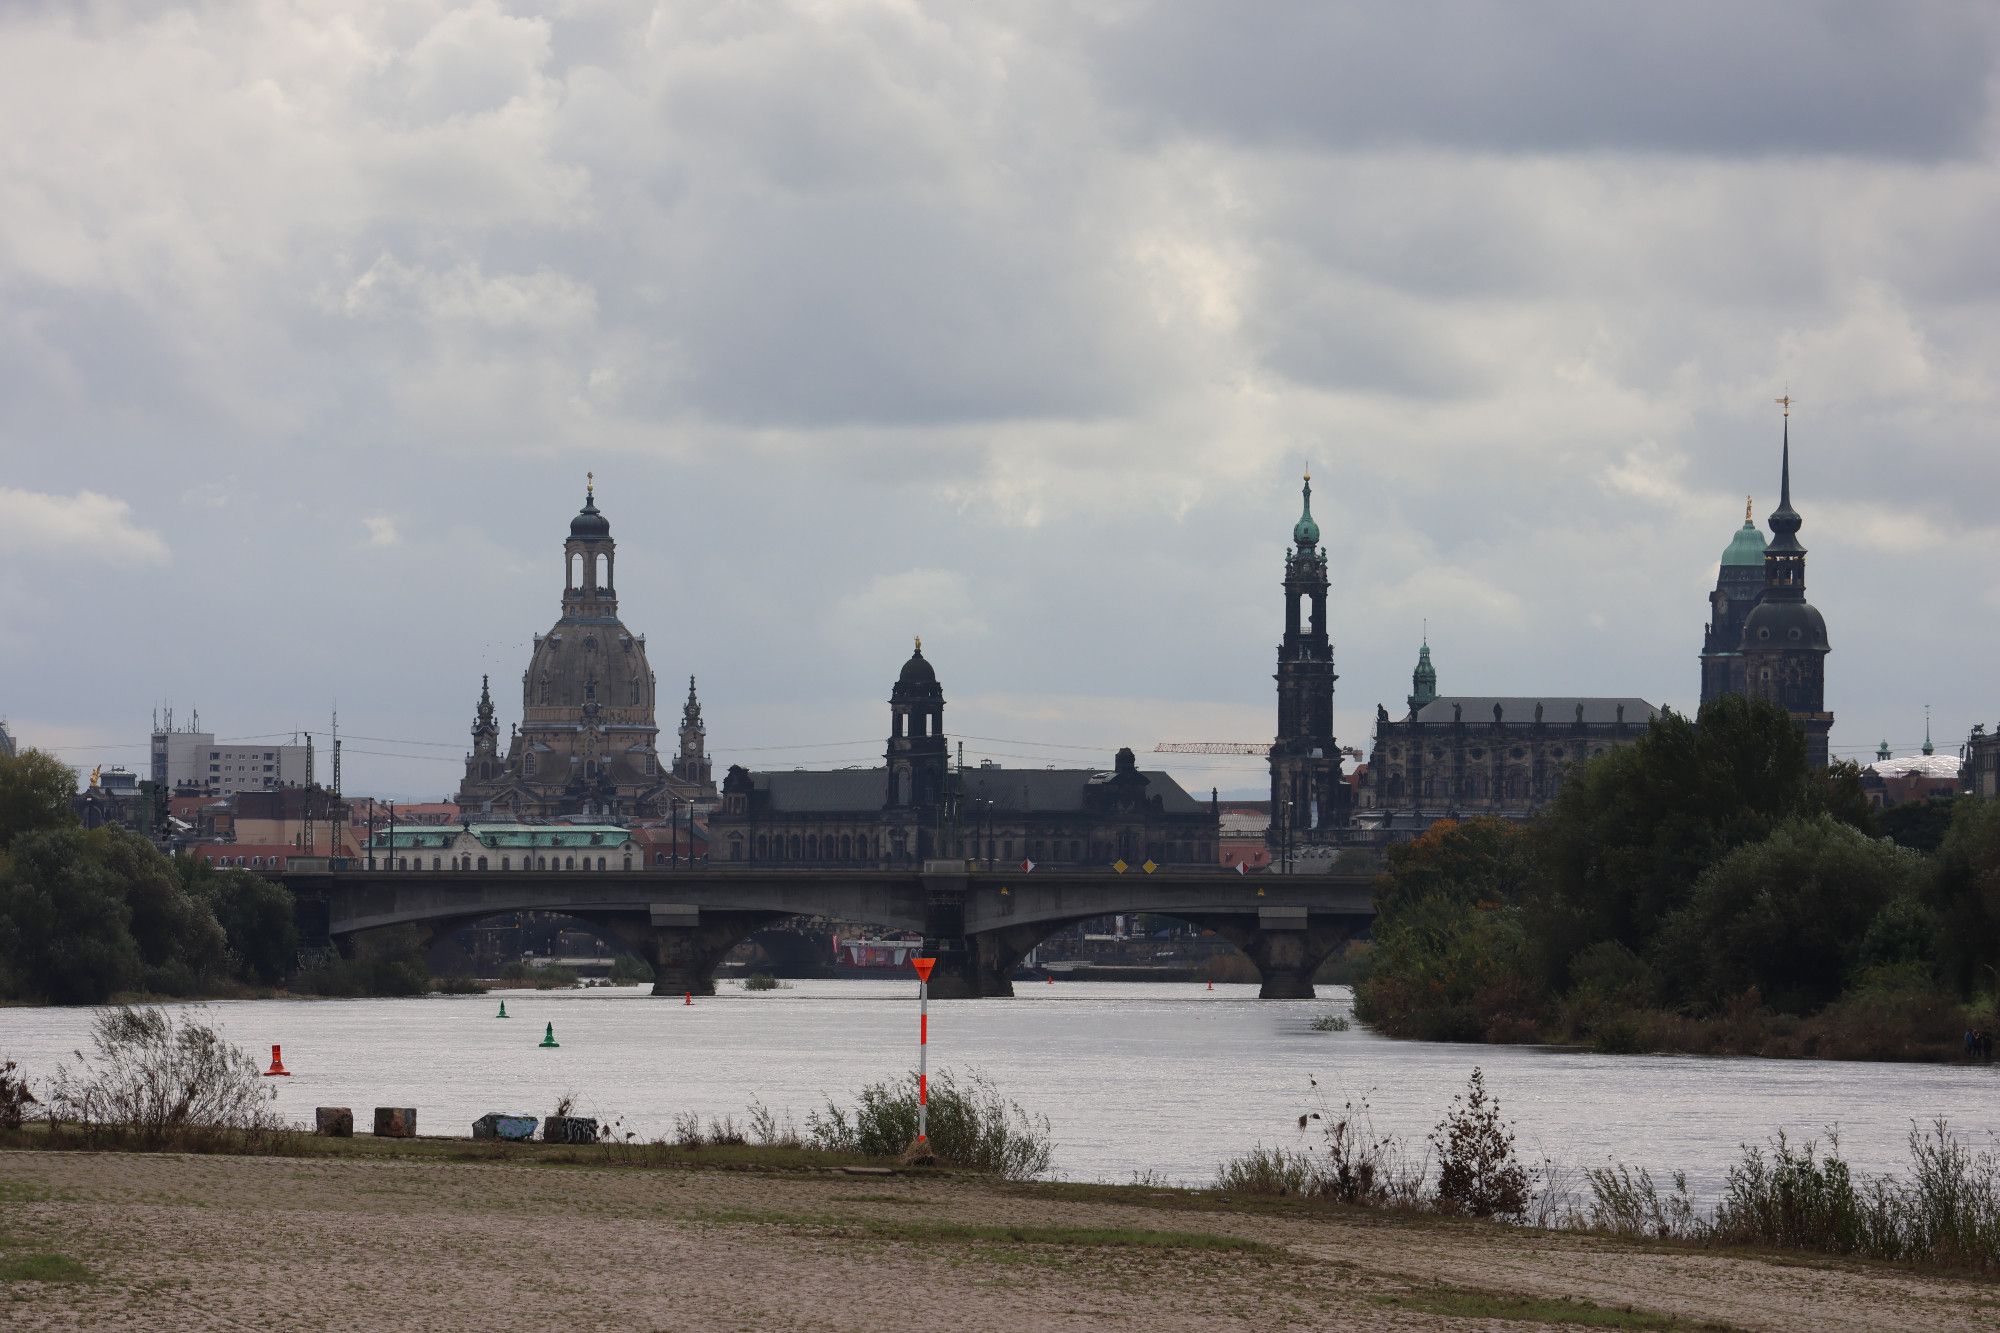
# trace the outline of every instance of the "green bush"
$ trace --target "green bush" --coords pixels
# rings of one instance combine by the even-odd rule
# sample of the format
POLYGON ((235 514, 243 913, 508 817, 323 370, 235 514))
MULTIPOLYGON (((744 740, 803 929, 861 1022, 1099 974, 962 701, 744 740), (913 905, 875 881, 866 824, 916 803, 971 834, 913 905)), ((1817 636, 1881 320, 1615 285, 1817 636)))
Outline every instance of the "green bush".
MULTIPOLYGON (((1002 1099, 989 1082, 974 1073, 962 1082, 946 1071, 929 1079, 928 1136, 931 1150, 945 1163, 991 1172, 1008 1179, 1029 1179, 1047 1170, 1053 1153, 1047 1118, 1028 1114, 1019 1104, 1002 1099)), ((918 1081, 913 1073, 905 1082, 870 1084, 861 1089, 851 1111, 832 1102, 807 1117, 807 1142, 811 1147, 876 1156, 899 1155, 917 1139, 918 1081)))
POLYGON ((79 1132, 88 1145, 202 1151, 229 1139, 264 1137, 282 1126, 270 1110, 258 1066, 251 1057, 190 1016, 174 1017, 157 1008, 119 1008, 99 1014, 92 1025, 92 1051, 77 1067, 59 1066, 52 1082, 47 1112, 54 1133, 79 1132))

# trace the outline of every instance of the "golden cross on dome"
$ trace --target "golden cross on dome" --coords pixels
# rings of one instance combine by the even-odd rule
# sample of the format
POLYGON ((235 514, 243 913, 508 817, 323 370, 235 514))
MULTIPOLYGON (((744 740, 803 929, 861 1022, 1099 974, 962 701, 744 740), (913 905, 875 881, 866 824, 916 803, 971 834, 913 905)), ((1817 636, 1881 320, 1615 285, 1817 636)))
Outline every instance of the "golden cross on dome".
POLYGON ((1787 389, 1786 395, 1773 400, 1784 409, 1783 415, 1788 418, 1789 414, 1789 408, 1793 401, 1787 389))

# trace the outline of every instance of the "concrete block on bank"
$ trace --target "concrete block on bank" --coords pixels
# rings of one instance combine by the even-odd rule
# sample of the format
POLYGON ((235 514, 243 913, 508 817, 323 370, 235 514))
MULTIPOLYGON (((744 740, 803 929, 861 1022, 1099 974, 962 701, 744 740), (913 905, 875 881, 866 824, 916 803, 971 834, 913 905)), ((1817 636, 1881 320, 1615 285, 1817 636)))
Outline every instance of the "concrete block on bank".
POLYGON ((597 1142, 598 1122, 593 1118, 569 1116, 550 1116, 543 1119, 542 1130, 543 1141, 549 1143, 584 1144, 597 1142))
POLYGON ((353 1113, 350 1107, 316 1107, 315 1112, 315 1132, 322 1136, 347 1138, 353 1136, 353 1113))
POLYGON ((415 1108, 377 1107, 374 1111, 373 1133, 379 1137, 411 1138, 416 1136, 416 1119, 417 1113, 415 1108))
POLYGON ((485 1114, 473 1123, 472 1133, 474 1140, 493 1139, 512 1141, 531 1141, 537 1128, 537 1117, 532 1114, 496 1113, 485 1114))

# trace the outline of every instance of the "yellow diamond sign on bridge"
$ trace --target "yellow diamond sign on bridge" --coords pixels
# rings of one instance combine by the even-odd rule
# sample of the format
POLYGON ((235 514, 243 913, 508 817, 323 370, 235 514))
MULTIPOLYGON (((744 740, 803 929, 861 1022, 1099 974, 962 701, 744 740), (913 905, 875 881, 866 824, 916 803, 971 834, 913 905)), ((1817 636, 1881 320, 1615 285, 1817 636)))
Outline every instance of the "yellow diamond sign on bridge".
POLYGON ((1141 867, 1145 873, 1150 874, 1154 873, 1158 868, 1157 864, 1149 858, 1141 867))
POLYGON ((1115 872, 1122 874, 1129 868, 1127 864, 1122 858, 1115 861, 1112 866, 1115 872))

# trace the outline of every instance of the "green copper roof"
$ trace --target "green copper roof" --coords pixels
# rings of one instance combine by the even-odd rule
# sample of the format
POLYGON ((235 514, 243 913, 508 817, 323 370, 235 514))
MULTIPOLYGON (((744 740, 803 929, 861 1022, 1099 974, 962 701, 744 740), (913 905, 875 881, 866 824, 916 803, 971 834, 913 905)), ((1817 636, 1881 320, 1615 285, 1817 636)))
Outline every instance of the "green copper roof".
POLYGON ((1302 515, 1295 525, 1293 535, 1295 544, 1302 546, 1316 546, 1320 537, 1320 530, 1310 511, 1310 477, 1309 472, 1304 478, 1302 515))
POLYGON ((1766 543, 1762 533, 1755 525, 1751 517, 1749 504, 1746 500, 1746 512, 1744 524, 1733 536, 1721 559, 1722 567, 1763 567, 1766 543))

